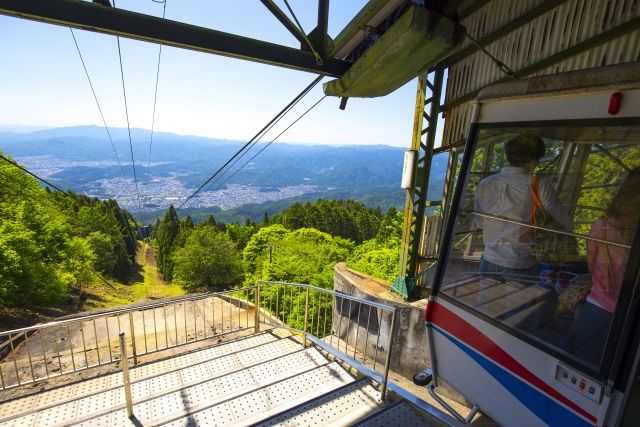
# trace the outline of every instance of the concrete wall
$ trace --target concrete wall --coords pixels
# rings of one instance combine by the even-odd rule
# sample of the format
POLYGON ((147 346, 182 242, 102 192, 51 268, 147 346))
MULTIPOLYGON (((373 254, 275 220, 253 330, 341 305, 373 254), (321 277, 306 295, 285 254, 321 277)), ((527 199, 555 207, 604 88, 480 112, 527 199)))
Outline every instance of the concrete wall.
MULTIPOLYGON (((407 378, 411 379, 415 373, 424 369, 430 365, 429 361, 424 314, 426 299, 411 303, 406 303, 388 292, 389 287, 388 283, 357 272, 346 267, 343 262, 334 266, 334 290, 343 293, 398 308, 396 324, 396 332, 393 336, 391 370, 407 378)), ((357 342, 355 346, 357 351, 373 359, 377 352, 377 363, 383 363, 387 350, 391 325, 391 313, 378 309, 369 310, 345 299, 338 299, 334 308, 333 327, 341 339, 351 345, 357 342), (353 327, 356 321, 359 327, 353 327), (368 333, 363 332, 368 329, 368 333)))

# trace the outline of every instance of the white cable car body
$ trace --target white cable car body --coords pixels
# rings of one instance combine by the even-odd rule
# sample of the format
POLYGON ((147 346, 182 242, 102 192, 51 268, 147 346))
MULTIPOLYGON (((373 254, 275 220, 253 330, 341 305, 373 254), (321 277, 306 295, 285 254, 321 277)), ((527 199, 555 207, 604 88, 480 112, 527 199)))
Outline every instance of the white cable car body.
POLYGON ((445 382, 502 426, 553 426, 625 425, 638 420, 631 403, 640 396, 638 377, 639 340, 638 313, 640 233, 624 231, 629 240, 603 238, 594 231, 607 215, 608 205, 631 170, 640 166, 640 67, 636 63, 516 81, 490 88, 479 95, 449 212, 433 289, 425 316, 433 371, 432 391, 445 382), (509 172, 504 145, 519 134, 535 135, 543 140, 547 151, 537 169, 553 187, 563 209, 572 218, 573 228, 563 234, 577 241, 578 253, 570 260, 552 252, 548 259, 563 259, 557 263, 536 261, 537 273, 510 276, 503 271, 486 273, 487 247, 509 243, 514 253, 533 242, 525 237, 534 230, 521 216, 491 207, 479 213, 478 185, 492 175, 509 172), (592 339, 585 340, 591 326, 579 313, 586 309, 586 299, 573 311, 558 310, 559 295, 568 288, 575 277, 594 279, 598 274, 593 259, 593 247, 605 248, 615 254, 614 264, 622 279, 613 312, 604 310, 593 285, 587 300, 603 311, 603 319, 609 319, 605 339, 598 348, 596 343, 603 330, 593 331, 592 339))

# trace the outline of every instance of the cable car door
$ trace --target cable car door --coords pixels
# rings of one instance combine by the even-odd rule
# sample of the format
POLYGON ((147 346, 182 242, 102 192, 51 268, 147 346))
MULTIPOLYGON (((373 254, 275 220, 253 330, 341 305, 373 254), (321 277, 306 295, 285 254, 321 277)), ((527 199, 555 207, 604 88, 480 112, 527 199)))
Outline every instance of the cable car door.
POLYGON ((449 384, 501 425, 529 426, 548 425, 575 426, 620 424, 631 393, 630 371, 637 368, 637 296, 639 253, 638 222, 640 211, 640 71, 636 65, 635 82, 629 83, 629 67, 623 74, 604 69, 602 76, 607 86, 582 85, 579 71, 565 80, 558 76, 537 78, 545 93, 517 93, 505 85, 478 99, 441 248, 440 259, 426 317, 435 387, 439 381, 449 384))

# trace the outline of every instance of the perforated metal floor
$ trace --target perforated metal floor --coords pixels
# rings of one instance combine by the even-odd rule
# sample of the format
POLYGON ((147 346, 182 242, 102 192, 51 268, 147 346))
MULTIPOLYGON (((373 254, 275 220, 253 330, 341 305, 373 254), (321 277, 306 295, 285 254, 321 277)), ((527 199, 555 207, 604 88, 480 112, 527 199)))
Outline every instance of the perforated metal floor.
MULTIPOLYGON (((384 407, 379 393, 367 378, 357 381, 337 363, 328 361, 316 348, 305 348, 296 340, 290 337, 282 338, 270 333, 262 333, 172 358, 130 368, 135 420, 128 419, 126 415, 123 379, 121 372, 79 382, 0 404, 0 424, 8 426, 42 426, 75 425, 83 426, 156 425, 179 426, 210 425, 214 426, 231 425, 238 426, 259 423, 263 425, 350 425, 384 407)), ((421 425, 413 421, 412 426, 421 425)))

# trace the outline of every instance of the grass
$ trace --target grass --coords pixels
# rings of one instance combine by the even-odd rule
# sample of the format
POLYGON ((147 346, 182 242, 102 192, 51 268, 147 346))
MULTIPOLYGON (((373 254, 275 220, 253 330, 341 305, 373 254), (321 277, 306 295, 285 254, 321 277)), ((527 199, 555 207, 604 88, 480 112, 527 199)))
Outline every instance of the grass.
POLYGON ((88 311, 113 307, 151 300, 183 295, 187 292, 179 285, 165 282, 160 276, 157 269, 154 250, 148 243, 140 242, 136 256, 136 269, 129 284, 112 281, 108 283, 98 279, 95 283, 87 286, 84 290, 86 297, 79 311, 88 311))

